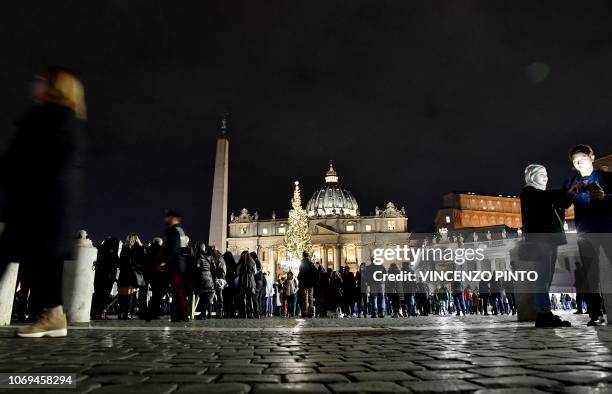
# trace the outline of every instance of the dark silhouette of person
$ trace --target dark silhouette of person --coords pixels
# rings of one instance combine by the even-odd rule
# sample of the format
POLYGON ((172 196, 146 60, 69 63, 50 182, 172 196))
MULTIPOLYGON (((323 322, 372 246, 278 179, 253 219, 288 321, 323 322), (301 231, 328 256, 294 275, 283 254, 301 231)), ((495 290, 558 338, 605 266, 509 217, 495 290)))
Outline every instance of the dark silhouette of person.
POLYGON ((94 264, 95 269, 94 288, 94 293, 92 303, 91 316, 91 320, 106 319, 106 308, 110 300, 110 296, 114 282, 117 280, 117 272, 119 265, 119 253, 120 241, 116 238, 108 237, 97 247, 98 251, 96 260, 94 264))
POLYGON ((0 164, 0 183, 6 190, 5 204, 0 220, 6 224, 0 243, 0 271, 4 271, 7 262, 18 262, 25 265, 34 272, 31 290, 32 296, 44 311, 38 320, 29 326, 18 329, 16 334, 21 337, 67 336, 67 324, 62 305, 62 274, 63 262, 71 258, 74 241, 79 225, 78 203, 80 191, 80 177, 83 154, 83 121, 86 117, 83 85, 72 71, 57 67, 49 67, 32 83, 32 92, 36 105, 17 122, 17 133, 7 153, 0 164), (38 234, 44 234, 35 247, 31 245, 32 225, 38 234))

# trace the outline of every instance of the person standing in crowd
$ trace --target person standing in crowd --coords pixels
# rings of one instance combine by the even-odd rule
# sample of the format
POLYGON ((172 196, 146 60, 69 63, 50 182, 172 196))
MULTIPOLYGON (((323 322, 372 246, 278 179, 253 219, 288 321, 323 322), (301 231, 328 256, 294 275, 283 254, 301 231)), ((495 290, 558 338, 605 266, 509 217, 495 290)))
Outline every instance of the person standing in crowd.
POLYGON ((473 292, 471 288, 471 285, 468 284, 466 288, 465 288, 463 292, 463 296, 465 303, 465 309, 467 313, 472 314, 474 313, 473 308, 473 292))
POLYGON ((173 292, 173 301, 171 322, 187 322, 189 319, 189 310, 187 302, 187 277, 186 279, 187 263, 184 254, 184 249, 188 247, 189 240, 184 231, 181 225, 181 215, 172 209, 168 209, 165 213, 164 220, 166 225, 164 247, 164 258, 167 264, 171 279, 173 292))
POLYGON ((481 301, 478 287, 475 287, 472 292, 472 307, 473 313, 477 315, 482 313, 481 301))
POLYGON ((488 313, 489 307, 489 282, 487 281, 481 280, 479 283, 478 288, 478 292, 480 300, 480 307, 482 311, 482 314, 486 316, 490 314, 488 313))
POLYGON ((312 317, 313 309, 315 278, 316 276, 315 267, 311 260, 309 255, 307 252, 303 252, 298 274, 298 278, 299 288, 301 293, 302 305, 301 309, 302 317, 312 317))
POLYGON ((508 314, 516 315, 517 311, 516 306, 515 289, 514 280, 510 280, 504 283, 505 287, 505 293, 507 298, 508 304, 508 314))
POLYGON ((550 301, 552 311, 553 310, 558 310, 558 304, 556 295, 554 293, 550 296, 550 301))
POLYGON ((571 322, 564 321, 552 313, 549 295, 556 264, 559 245, 567 243, 563 227, 565 209, 570 207, 575 187, 566 191, 546 189, 548 178, 546 168, 538 164, 530 164, 524 169, 525 185, 520 194, 522 223, 525 242, 524 251, 528 259, 534 262, 538 277, 535 283, 535 298, 537 313, 535 327, 571 327, 571 322))
POLYGON ((236 316, 237 308, 237 299, 239 291, 238 282, 238 271, 237 264, 232 253, 230 251, 226 251, 223 255, 223 259, 225 263, 226 273, 226 281, 227 285, 223 292, 225 318, 232 318, 236 316))
POLYGON ((227 280, 225 279, 227 268, 225 264, 225 260, 219 251, 213 246, 212 256, 213 258, 213 278, 215 281, 215 298, 217 301, 217 306, 216 310, 218 319, 222 319, 225 312, 225 299, 223 298, 224 290, 227 286, 227 280))
POLYGON ((439 303, 441 312, 440 314, 444 314, 445 315, 449 313, 449 297, 448 295, 449 293, 445 283, 442 283, 442 284, 438 292, 439 299, 439 303))
MULTIPOLYGON (((415 281, 405 281, 402 285, 404 292, 403 298, 404 302, 402 306, 404 311, 404 317, 407 317, 411 315, 415 315, 415 308, 414 304, 415 302, 414 298, 415 288, 415 281)), ((410 261, 404 261, 402 264, 402 271, 407 272, 414 275, 410 261)))
POLYGON ((509 315, 509 310, 507 298, 506 293, 505 283, 501 280, 498 281, 500 291, 499 294, 499 303, 502 314, 506 314, 509 315))
POLYGON ((431 296, 430 305, 431 303, 431 311, 432 309, 434 315, 438 315, 441 314, 442 307, 442 303, 440 293, 440 289, 437 285, 436 287, 435 285, 433 293, 431 296))
POLYGON ((117 279, 117 273, 119 266, 119 253, 120 241, 116 238, 108 237, 97 247, 98 251, 96 260, 94 263, 95 274, 94 281, 94 291, 91 312, 91 320, 107 319, 106 308, 110 301, 110 296, 114 283, 117 279))
POLYGON ((206 246, 203 242, 198 242, 196 246, 195 267, 194 292, 200 296, 201 312, 197 319, 204 320, 208 318, 212 318, 212 314, 215 291, 215 285, 213 276, 214 266, 212 253, 214 249, 206 246))
POLYGON ((274 287, 274 283, 272 278, 268 272, 264 272, 265 290, 265 300, 264 305, 265 307, 262 313, 262 316, 267 317, 272 317, 274 310, 274 296, 275 292, 274 287))
POLYGON ((241 315, 246 318, 259 318, 259 313, 258 304, 256 296, 256 288, 257 286, 255 276, 257 270, 255 261, 252 258, 248 251, 242 251, 238 264, 238 270, 241 293, 241 315))
POLYGON ((365 263, 361 263, 355 277, 356 286, 355 290, 357 299, 357 317, 359 318, 363 315, 364 318, 367 318, 368 314, 368 304, 367 285, 365 281, 363 280, 366 267, 365 263))
POLYGON ((355 278, 354 274, 350 270, 350 268, 347 264, 344 269, 343 278, 343 312, 345 317, 351 317, 355 313, 354 309, 356 289, 355 278))
POLYGON ((256 303, 258 308, 256 309, 259 311, 263 303, 263 299, 265 291, 265 287, 263 281, 263 276, 262 265, 256 253, 253 250, 250 255, 254 263, 255 263, 256 271, 254 275, 256 285, 255 294, 256 303))
POLYGON ((283 284, 283 292, 286 298, 287 306, 287 310, 286 317, 295 317, 295 300, 296 294, 298 287, 297 281, 294 277, 293 273, 290 269, 287 274, 287 276, 283 284))
POLYGON ((503 314, 500 308, 500 291, 499 282, 494 279, 495 275, 495 272, 492 272, 492 277, 489 283, 489 302, 492 308, 492 314, 494 315, 503 314))
POLYGON ((384 301, 383 296, 383 290, 382 281, 375 280, 375 273, 380 272, 380 274, 376 276, 381 278, 386 272, 384 265, 376 265, 371 261, 370 265, 366 266, 366 282, 370 289, 370 309, 371 317, 374 318, 378 317, 383 319, 383 305, 384 301))
POLYGON ((456 314, 458 317, 462 312, 465 317, 466 313, 466 307, 464 301, 464 296, 463 285, 461 281, 452 281, 451 284, 452 293, 454 306, 455 306, 456 314))
POLYGON ((224 258, 215 246, 211 246, 211 254, 213 263, 212 272, 215 290, 216 308, 216 318, 223 318, 224 313, 224 290, 227 286, 226 275, 226 264, 224 258))
POLYGON ((274 308, 273 313, 274 316, 282 316, 282 305, 283 305, 282 301, 283 285, 281 282, 280 276, 277 281, 273 283, 274 289, 274 297, 273 304, 274 308))
POLYGON ((600 291, 604 294, 604 306, 607 312, 612 310, 612 243, 609 238, 609 233, 612 233, 612 173, 594 168, 593 163, 595 156, 592 148, 588 145, 576 145, 568 153, 574 167, 579 173, 565 182, 563 189, 573 195, 576 228, 579 235, 578 240, 579 252, 585 272, 584 298, 587 304, 587 311, 590 317, 589 326, 597 326, 605 323, 602 309, 600 291), (601 251, 605 258, 600 260, 601 251))
POLYGON ((342 299, 342 294, 343 284, 342 277, 339 271, 333 271, 330 269, 328 269, 329 280, 328 291, 326 295, 326 305, 328 316, 335 317, 340 317, 341 313, 342 299))
POLYGON ((165 264, 162 260, 163 258, 163 239, 159 237, 155 237, 145 251, 146 260, 144 272, 145 280, 150 285, 151 294, 151 298, 148 304, 146 314, 146 320, 158 319, 161 313, 160 309, 162 296, 167 287, 165 264))
MULTIPOLYGON (((385 291, 390 301, 392 312, 392 317, 397 319, 400 315, 400 306, 403 299, 404 292, 403 290, 402 281, 398 280, 389 280, 385 282, 385 291)), ((401 271, 395 262, 390 264, 388 272, 389 275, 393 275, 394 277, 398 277, 401 275, 401 271)))
POLYGON ((5 204, 0 214, 0 219, 5 225, 0 241, 0 276, 9 262, 18 261, 32 273, 31 297, 42 312, 37 321, 28 326, 17 329, 16 335, 20 337, 62 337, 67 335, 67 323, 62 304, 62 274, 63 262, 71 258, 76 233, 79 228, 79 211, 80 179, 84 149, 84 122, 86 115, 83 84, 73 72, 65 68, 49 67, 32 82, 32 95, 35 105, 17 123, 17 132, 9 149, 0 160, 0 187, 5 189, 5 204), (42 235, 42 241, 32 248, 31 241, 33 224, 37 233, 42 235))
POLYGON ((416 295, 417 308, 420 316, 428 316, 431 312, 429 301, 429 289, 428 284, 424 283, 422 279, 419 279, 415 287, 416 295))
POLYGON ((136 295, 140 287, 144 286, 144 280, 142 276, 142 270, 145 264, 144 259, 145 259, 144 248, 138 234, 129 234, 126 239, 120 254, 119 265, 118 293, 119 297, 119 320, 133 320, 132 312, 136 295))
POLYGON ((315 289, 316 314, 319 318, 327 316, 326 299, 328 293, 329 281, 329 276, 326 270, 324 270, 322 266, 318 266, 318 278, 315 289))

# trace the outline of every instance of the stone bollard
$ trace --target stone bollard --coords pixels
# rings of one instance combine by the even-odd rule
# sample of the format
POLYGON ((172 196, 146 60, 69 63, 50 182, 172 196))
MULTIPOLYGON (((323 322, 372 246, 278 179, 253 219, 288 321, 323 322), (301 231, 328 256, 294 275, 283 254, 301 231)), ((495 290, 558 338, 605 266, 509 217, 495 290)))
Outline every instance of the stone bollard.
POLYGON ((3 273, 0 271, 0 326, 9 325, 11 321, 13 306, 15 295, 19 267, 19 263, 8 263, 3 273))
POLYGON ((64 262, 63 273, 63 287, 64 309, 68 319, 69 323, 89 323, 94 283, 95 272, 93 264, 97 256, 97 250, 93 245, 91 240, 86 238, 86 233, 82 230, 76 242, 74 251, 73 260, 64 262))

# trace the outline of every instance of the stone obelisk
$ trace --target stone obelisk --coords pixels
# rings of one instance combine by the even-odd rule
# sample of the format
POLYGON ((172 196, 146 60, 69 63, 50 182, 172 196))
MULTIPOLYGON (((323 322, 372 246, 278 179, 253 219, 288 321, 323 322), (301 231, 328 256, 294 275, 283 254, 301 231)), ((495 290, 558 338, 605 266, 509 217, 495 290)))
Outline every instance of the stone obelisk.
POLYGON ((209 245, 214 245, 223 254, 227 248, 226 240, 227 236, 228 198, 228 160, 229 144, 227 136, 227 115, 222 119, 221 130, 221 134, 217 140, 216 151, 214 177, 213 184, 209 236, 209 245))

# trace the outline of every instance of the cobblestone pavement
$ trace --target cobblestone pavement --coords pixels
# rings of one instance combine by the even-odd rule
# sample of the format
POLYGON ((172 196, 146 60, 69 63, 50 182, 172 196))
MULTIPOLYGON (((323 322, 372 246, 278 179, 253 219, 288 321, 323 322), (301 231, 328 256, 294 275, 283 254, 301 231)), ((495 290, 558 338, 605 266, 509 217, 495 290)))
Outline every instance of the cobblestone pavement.
MULTIPOLYGON (((434 392, 521 393, 557 392, 561 393, 612 392, 612 327, 585 327, 586 316, 565 315, 575 326, 563 329, 535 329, 529 324, 518 323, 511 317, 453 316, 401 319, 300 319, 218 320, 183 324, 132 322, 98 322, 90 328, 74 327, 67 338, 31 340, 12 338, 13 328, 0 328, 0 372, 62 372, 78 374, 77 390, 46 389, 53 393, 145 393, 149 394, 184 393, 268 393, 293 392, 314 393, 381 392, 423 393, 434 392)), ((3 391, 23 393, 25 389, 3 391)))

